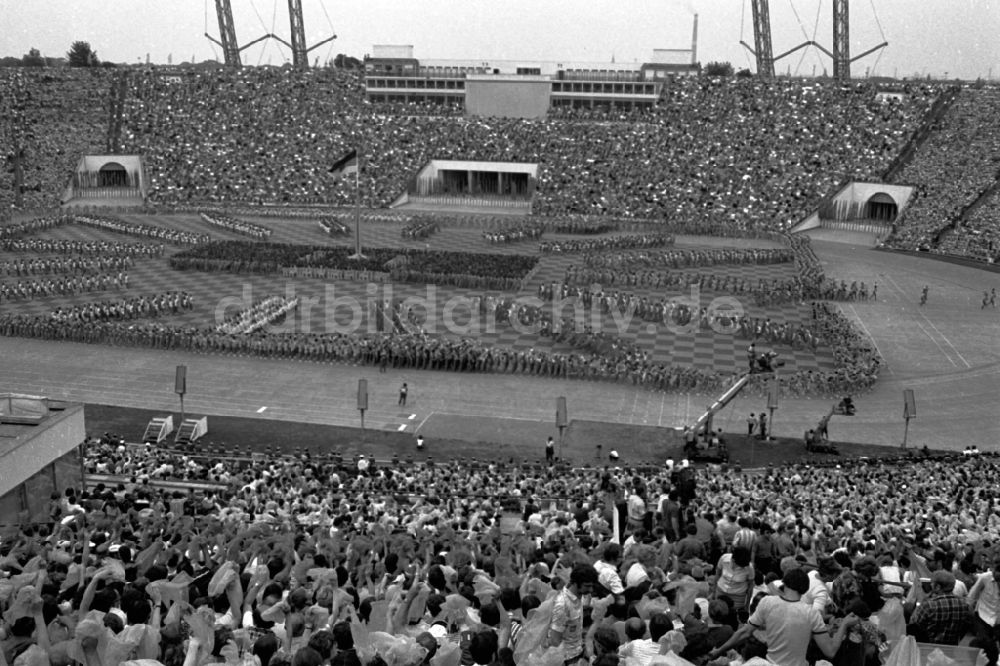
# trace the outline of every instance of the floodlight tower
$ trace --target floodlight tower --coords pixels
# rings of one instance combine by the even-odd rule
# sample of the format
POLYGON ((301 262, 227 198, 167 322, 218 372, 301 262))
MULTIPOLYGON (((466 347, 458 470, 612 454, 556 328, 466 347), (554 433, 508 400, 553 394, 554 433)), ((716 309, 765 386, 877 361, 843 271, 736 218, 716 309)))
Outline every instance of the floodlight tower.
MULTIPOLYGON (((840 80, 849 80, 851 76, 851 63, 889 46, 876 12, 874 17, 883 41, 877 45, 851 58, 850 47, 849 8, 850 0, 833 0, 833 37, 832 52, 828 50, 819 44, 813 43, 816 48, 831 58, 833 62, 833 78, 840 80)), ((874 4, 872 8, 874 13, 874 4)))
POLYGON ((769 13, 769 0, 751 0, 755 45, 754 53, 756 60, 758 75, 765 78, 773 78, 775 74, 769 13))
POLYGON ((292 51, 294 69, 305 69, 309 68, 308 56, 309 52, 335 39, 335 34, 309 47, 306 46, 303 12, 301 0, 288 0, 291 37, 291 43, 275 35, 275 39, 284 44, 292 51))
POLYGON ((235 30, 230 0, 215 0, 216 9, 219 25, 220 39, 213 38, 206 30, 205 36, 214 43, 223 48, 224 62, 227 67, 238 69, 242 66, 240 55, 241 51, 259 42, 267 39, 274 35, 266 34, 242 46, 238 46, 235 30))
POLYGON ((216 40, 206 33, 206 37, 221 46, 223 50, 225 66, 233 68, 241 68, 240 51, 237 42, 230 0, 215 0, 217 14, 219 26, 220 40, 216 40))
POLYGON ((833 50, 832 54, 833 66, 833 78, 843 80, 850 79, 850 43, 849 0, 833 0, 833 50))

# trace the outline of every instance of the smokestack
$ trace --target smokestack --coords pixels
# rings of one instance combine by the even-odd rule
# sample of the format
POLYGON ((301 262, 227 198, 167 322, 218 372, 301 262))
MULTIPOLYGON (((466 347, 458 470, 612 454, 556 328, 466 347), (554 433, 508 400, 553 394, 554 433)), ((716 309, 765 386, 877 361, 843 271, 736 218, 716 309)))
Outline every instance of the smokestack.
POLYGON ((691 51, 692 49, 692 65, 697 65, 697 50, 698 28, 698 15, 696 12, 694 15, 693 27, 692 46, 691 51))

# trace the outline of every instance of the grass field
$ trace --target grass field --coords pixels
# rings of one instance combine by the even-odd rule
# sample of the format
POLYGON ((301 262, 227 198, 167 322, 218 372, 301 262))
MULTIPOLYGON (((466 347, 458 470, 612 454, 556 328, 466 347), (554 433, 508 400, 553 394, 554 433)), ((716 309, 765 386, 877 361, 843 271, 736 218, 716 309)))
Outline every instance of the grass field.
MULTIPOLYGON (((300 297, 302 306, 282 324, 281 331, 312 333, 376 330, 367 316, 368 303, 406 298, 430 336, 473 337, 486 344, 509 349, 573 352, 569 344, 553 342, 552 338, 471 317, 470 307, 460 298, 491 295, 511 298, 533 296, 543 283, 562 282, 567 267, 582 262, 583 254, 543 254, 524 290, 502 294, 437 285, 407 284, 372 285, 367 283, 271 275, 213 273, 171 270, 167 258, 183 248, 167 245, 166 257, 138 260, 129 273, 129 290, 84 293, 73 296, 47 296, 25 301, 11 300, 2 304, 5 311, 38 315, 84 303, 183 290, 194 296, 194 309, 159 319, 174 326, 208 327, 268 296, 300 297)), ((711 331, 677 332, 662 323, 654 324, 637 317, 614 319, 611 314, 586 313, 587 325, 637 344, 654 359, 675 365, 727 373, 742 365, 747 340, 711 331)), ((444 227, 424 242, 401 238, 402 223, 384 222, 364 228, 363 242, 366 247, 429 249, 478 253, 539 255, 538 242, 496 244, 485 241, 479 228, 444 227)), ((257 220, 275 231, 271 241, 315 245, 347 245, 351 238, 330 238, 321 233, 314 220, 257 220)), ((242 239, 239 235, 204 224, 195 214, 172 215, 122 215, 124 220, 192 233, 207 233, 215 239, 242 239)), ((753 280, 789 279, 796 273, 792 263, 765 265, 717 265, 702 272, 738 276, 753 280)), ((146 239, 71 224, 41 233, 36 237, 85 241, 142 242, 146 239)), ((801 323, 812 317, 809 305, 796 303, 764 308, 749 302, 741 304, 748 315, 780 322, 801 323)), ((806 352, 779 345, 775 348, 798 370, 830 370, 834 364, 831 352, 825 347, 806 352)), ((773 241, 699 237, 678 237, 676 249, 778 247, 773 241)), ((627 292, 654 302, 677 297, 691 297, 687 290, 604 285, 605 292, 627 292)), ((39 255, 0 252, 0 264, 39 255)), ((40 278, 0 275, 0 282, 12 283, 40 278)), ((707 292, 697 295, 702 306, 721 293, 707 292)), ((556 318, 574 315, 574 307, 568 304, 556 318)), ((544 240, 578 237, 545 234, 544 240)))

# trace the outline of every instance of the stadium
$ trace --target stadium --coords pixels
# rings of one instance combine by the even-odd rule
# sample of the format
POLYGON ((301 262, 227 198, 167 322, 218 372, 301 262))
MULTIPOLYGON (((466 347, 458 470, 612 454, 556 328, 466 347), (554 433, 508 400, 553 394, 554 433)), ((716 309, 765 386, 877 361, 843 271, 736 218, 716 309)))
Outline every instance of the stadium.
POLYGON ((833 53, 832 77, 777 77, 766 0, 752 0, 754 72, 720 73, 700 64, 697 14, 690 49, 655 49, 640 62, 428 59, 422 46, 378 44, 355 66, 310 66, 301 2, 289 0, 290 33, 291 61, 280 67, 244 65, 229 0, 216 0, 222 62, 201 65, 0 66, 0 345, 3 363, 0 398, 0 665, 33 664, 527 664, 852 664, 997 663, 998 436, 1000 199, 999 90, 989 81, 851 78, 851 58, 847 0, 835 0, 833 53), (778 600, 798 603, 796 617, 782 615, 778 600))

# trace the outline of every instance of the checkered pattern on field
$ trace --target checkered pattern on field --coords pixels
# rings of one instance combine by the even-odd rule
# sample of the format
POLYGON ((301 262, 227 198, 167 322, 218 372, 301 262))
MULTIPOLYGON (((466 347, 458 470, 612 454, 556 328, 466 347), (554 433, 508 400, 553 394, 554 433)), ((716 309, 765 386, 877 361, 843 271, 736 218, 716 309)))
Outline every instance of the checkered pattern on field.
MULTIPOLYGON (((302 304, 294 319, 285 323, 286 330, 319 333, 338 330, 374 330, 374 322, 367 317, 368 302, 377 303, 384 297, 411 299, 416 311, 424 317, 429 334, 476 338, 489 345, 508 348, 571 351, 568 345, 502 324, 492 324, 485 318, 470 319, 470 306, 455 301, 453 297, 483 295, 472 290, 409 284, 373 285, 320 279, 170 270, 167 258, 138 260, 130 272, 129 292, 107 291, 0 303, 1 312, 40 314, 89 302, 183 290, 194 296, 195 309, 163 320, 173 325, 200 327, 210 326, 259 299, 272 295, 299 296, 302 304), (433 318, 424 311, 433 310, 433 318)), ((655 359, 678 365, 728 372, 744 366, 747 340, 711 331, 675 332, 662 324, 652 325, 637 318, 620 326, 610 315, 598 316, 601 329, 637 343, 655 359)), ((373 223, 363 227, 363 245, 374 247, 429 247, 438 250, 537 255, 537 242, 497 245, 486 242, 479 229, 445 227, 424 242, 400 239, 401 223, 373 223)), ((272 240, 279 242, 352 245, 352 238, 331 239, 320 231, 315 221, 267 219, 259 222, 275 230, 272 240)), ((193 215, 121 215, 125 219, 188 231, 207 232, 214 238, 229 239, 242 237, 207 225, 193 215)), ((575 255, 541 255, 540 265, 520 296, 534 296, 543 281, 561 283, 567 265, 581 262, 582 256, 575 255)), ((833 358, 824 348, 816 354, 776 345, 789 370, 819 370, 833 368, 833 358)), ((743 303, 747 315, 798 324, 809 319, 809 305, 791 304, 763 307, 743 303)), ((705 273, 734 274, 754 280, 790 277, 795 272, 789 264, 770 266, 721 266, 702 269, 705 273)), ((37 237, 120 242, 145 242, 138 238, 77 226, 70 226, 42 233, 37 237)), ((675 288, 656 290, 643 287, 622 287, 618 289, 656 300, 690 294, 675 288)), ((702 292, 701 305, 722 294, 702 292)), ((23 256, 0 252, 0 262, 23 256)), ((20 278, 0 275, 0 281, 15 282, 20 278)), ((709 239, 705 246, 719 247, 718 239, 709 239)), ((168 256, 183 248, 166 246, 168 256)), ((683 247, 704 247, 692 242, 683 247)))

